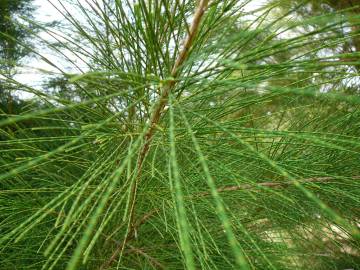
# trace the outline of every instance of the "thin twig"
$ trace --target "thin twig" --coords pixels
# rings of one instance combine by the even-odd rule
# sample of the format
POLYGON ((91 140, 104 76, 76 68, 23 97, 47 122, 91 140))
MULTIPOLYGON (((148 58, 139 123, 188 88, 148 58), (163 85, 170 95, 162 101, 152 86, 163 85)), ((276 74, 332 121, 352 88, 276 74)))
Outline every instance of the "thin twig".
POLYGON ((145 252, 141 249, 135 247, 131 245, 127 245, 130 247, 130 250, 143 256, 148 259, 151 264, 155 267, 159 269, 165 269, 165 267, 156 259, 145 252))
MULTIPOLYGON (((217 189, 218 192, 232 191, 243 190, 247 190, 259 188, 263 187, 272 188, 277 188, 290 186, 294 184, 294 181, 288 181, 284 182, 265 182, 249 184, 237 185, 228 186, 222 187, 217 189)), ((328 182, 332 181, 336 179, 335 177, 312 177, 314 178, 310 178, 299 180, 297 181, 302 184, 307 183, 321 183, 328 182)), ((199 197, 211 195, 211 193, 209 192, 203 192, 195 194, 195 197, 199 197)), ((356 180, 360 179, 360 176, 354 176, 350 179, 356 180)))
POLYGON ((149 218, 155 214, 158 210, 156 207, 155 209, 153 209, 149 212, 144 215, 136 224, 132 229, 132 231, 128 233, 124 240, 120 243, 116 249, 112 254, 108 261, 105 262, 100 268, 100 270, 103 270, 109 268, 112 263, 114 262, 117 257, 121 252, 129 240, 133 239, 136 235, 136 233, 139 227, 146 222, 149 218))
MULTIPOLYGON (((149 262, 155 266, 160 269, 165 269, 165 268, 158 260, 151 256, 141 249, 128 244, 129 250, 127 250, 128 253, 132 252, 137 253, 143 256, 149 260, 149 262)), ((106 241, 110 241, 119 246, 121 245, 121 243, 110 236, 103 233, 102 234, 106 239, 106 241)))

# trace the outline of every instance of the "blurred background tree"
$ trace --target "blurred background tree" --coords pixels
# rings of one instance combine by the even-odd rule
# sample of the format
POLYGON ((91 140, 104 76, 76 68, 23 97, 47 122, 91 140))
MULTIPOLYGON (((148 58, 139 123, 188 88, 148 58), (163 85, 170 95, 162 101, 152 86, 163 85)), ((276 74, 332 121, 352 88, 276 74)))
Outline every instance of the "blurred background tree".
MULTIPOLYGON (((23 27, 24 20, 23 22, 20 17, 25 17, 32 20, 32 15, 35 9, 33 5, 33 0, 1 0, 0 3, 0 70, 1 70, 0 74, 8 79, 13 78, 17 72, 16 67, 21 59, 22 59, 31 52, 29 48, 30 42, 29 37, 33 34, 23 27)), ((0 98, 1 110, 5 111, 10 114, 12 114, 21 106, 18 99, 14 100, 13 92, 15 91, 12 84, 0 77, 0 98)))

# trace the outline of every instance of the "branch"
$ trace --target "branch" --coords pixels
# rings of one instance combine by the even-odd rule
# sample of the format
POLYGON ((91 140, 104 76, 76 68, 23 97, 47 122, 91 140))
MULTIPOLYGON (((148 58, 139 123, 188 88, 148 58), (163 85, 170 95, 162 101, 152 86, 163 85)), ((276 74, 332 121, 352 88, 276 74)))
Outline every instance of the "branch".
POLYGON ((137 167, 137 176, 131 188, 130 198, 129 227, 128 233, 123 242, 122 245, 117 248, 109 260, 102 269, 107 269, 111 264, 122 251, 128 241, 133 238, 136 232, 136 227, 134 223, 134 217, 137 192, 137 188, 141 177, 143 164, 146 156, 148 154, 151 142, 156 130, 156 128, 162 115, 170 93, 176 85, 176 79, 181 69, 182 64, 186 61, 194 40, 199 29, 202 17, 207 9, 209 0, 200 0, 194 14, 194 18, 190 28, 190 30, 184 42, 183 47, 178 56, 171 71, 171 75, 172 79, 167 81, 163 88, 154 110, 150 118, 150 124, 149 129, 144 136, 144 143, 140 151, 137 167))
MULTIPOLYGON (((272 188, 282 188, 293 185, 295 181, 288 181, 286 182, 263 182, 259 183, 228 186, 222 187, 217 189, 218 192, 232 191, 243 190, 249 190, 263 187, 272 188)), ((312 177, 314 178, 310 178, 299 180, 297 181, 302 184, 307 183, 323 183, 332 181, 336 179, 335 177, 312 177)), ((201 192, 194 195, 197 197, 207 196, 212 194, 209 192, 201 192)), ((360 179, 360 176, 354 176, 349 178, 356 180, 360 179)))
POLYGON ((158 104, 153 113, 151 117, 150 123, 150 127, 148 131, 145 135, 145 142, 141 151, 139 160, 138 165, 138 169, 141 169, 144 160, 147 153, 148 153, 149 147, 157 125, 164 110, 164 108, 167 102, 170 91, 175 87, 176 83, 175 79, 177 78, 179 72, 182 65, 185 61, 193 44, 194 38, 195 38, 199 28, 201 20, 207 8, 209 0, 200 0, 199 4, 194 15, 194 19, 190 28, 190 31, 185 41, 182 49, 171 71, 171 76, 173 79, 168 81, 165 85, 157 103, 158 104))

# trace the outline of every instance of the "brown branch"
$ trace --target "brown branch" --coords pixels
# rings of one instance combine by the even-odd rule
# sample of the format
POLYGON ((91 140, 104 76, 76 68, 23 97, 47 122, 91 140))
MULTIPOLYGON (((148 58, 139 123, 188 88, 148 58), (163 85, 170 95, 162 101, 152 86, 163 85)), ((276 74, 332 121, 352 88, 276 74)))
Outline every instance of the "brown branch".
POLYGON ((184 63, 188 55, 193 43, 195 37, 198 31, 200 24, 201 20, 208 5, 209 0, 201 0, 194 15, 194 19, 190 28, 190 32, 185 41, 182 49, 171 71, 171 75, 173 79, 168 81, 165 85, 161 94, 158 101, 158 104, 153 113, 151 117, 150 123, 150 127, 145 136, 145 142, 141 151, 139 160, 138 165, 139 172, 141 171, 142 165, 146 155, 148 153, 149 147, 157 125, 163 112, 165 106, 168 100, 169 93, 173 89, 176 84, 175 78, 177 77, 182 64, 184 63))
MULTIPOLYGON (((238 185, 228 186, 222 187, 217 189, 218 192, 232 191, 243 190, 248 190, 265 187, 270 188, 281 188, 293 185, 295 181, 288 181, 284 182, 265 182, 249 184, 238 185)), ((299 180, 297 181, 302 184, 309 183, 323 183, 332 181, 336 179, 337 178, 331 177, 312 177, 314 178, 310 178, 299 180)), ((211 195, 211 192, 202 192, 194 195, 192 196, 199 197, 211 195)), ((356 180, 360 179, 360 176, 354 176, 349 178, 356 180)))
POLYGON ((105 269, 111 265, 111 264, 122 251, 128 241, 133 238, 136 233, 136 227, 134 223, 135 206, 136 204, 137 188, 141 177, 142 169, 145 158, 148 153, 152 139, 155 133, 156 127, 164 110, 166 104, 171 90, 176 86, 176 80, 182 65, 186 60, 192 46, 200 25, 201 20, 208 6, 209 0, 200 0, 196 10, 194 14, 194 18, 187 37, 184 42, 183 47, 179 54, 171 71, 171 75, 172 79, 167 81, 164 86, 151 117, 150 118, 150 125, 148 130, 144 136, 144 143, 140 151, 137 167, 137 176, 131 188, 130 197, 129 227, 127 236, 125 238, 122 245, 117 248, 109 260, 104 265, 101 269, 105 269))

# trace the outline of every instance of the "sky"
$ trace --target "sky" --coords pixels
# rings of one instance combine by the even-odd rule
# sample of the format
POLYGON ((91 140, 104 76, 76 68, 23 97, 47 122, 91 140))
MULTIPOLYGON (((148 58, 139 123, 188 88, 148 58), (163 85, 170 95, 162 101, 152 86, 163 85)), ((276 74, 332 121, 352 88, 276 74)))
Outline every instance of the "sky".
MULTIPOLYGON (((43 83, 46 78, 43 74, 47 72, 58 72, 56 69, 41 59, 32 57, 26 57, 22 62, 24 67, 19 69, 19 74, 14 78, 24 84, 33 87, 37 89, 41 89, 43 83), (40 69, 43 72, 39 72, 40 69)), ((41 23, 49 23, 53 21, 64 21, 63 17, 54 6, 60 7, 58 0, 34 0, 34 4, 36 7, 36 11, 34 15, 35 20, 41 23)), ((67 64, 65 60, 58 57, 46 47, 40 49, 41 54, 51 61, 64 68, 67 72, 74 73, 79 72, 70 68, 67 64)), ((263 5, 268 0, 254 0, 245 6, 245 11, 250 11, 255 10, 263 5)), ((38 36, 47 41, 54 41, 54 39, 45 32, 40 32, 38 36)), ((33 98, 32 94, 25 92, 18 92, 18 97, 25 99, 33 98)), ((86 6, 88 0, 78 0, 79 3, 86 6)), ((76 61, 78 60, 67 52, 64 53, 73 60, 76 61)), ((67 1, 61 0, 61 4, 67 5, 67 1)), ((77 62, 80 66, 85 67, 81 63, 77 62)), ((69 10, 75 12, 74 8, 69 10)), ((91 0, 94 1, 103 1, 101 0, 91 0)), ((60 32, 59 35, 64 34, 60 32)), ((35 47, 37 46, 35 42, 35 47)))

